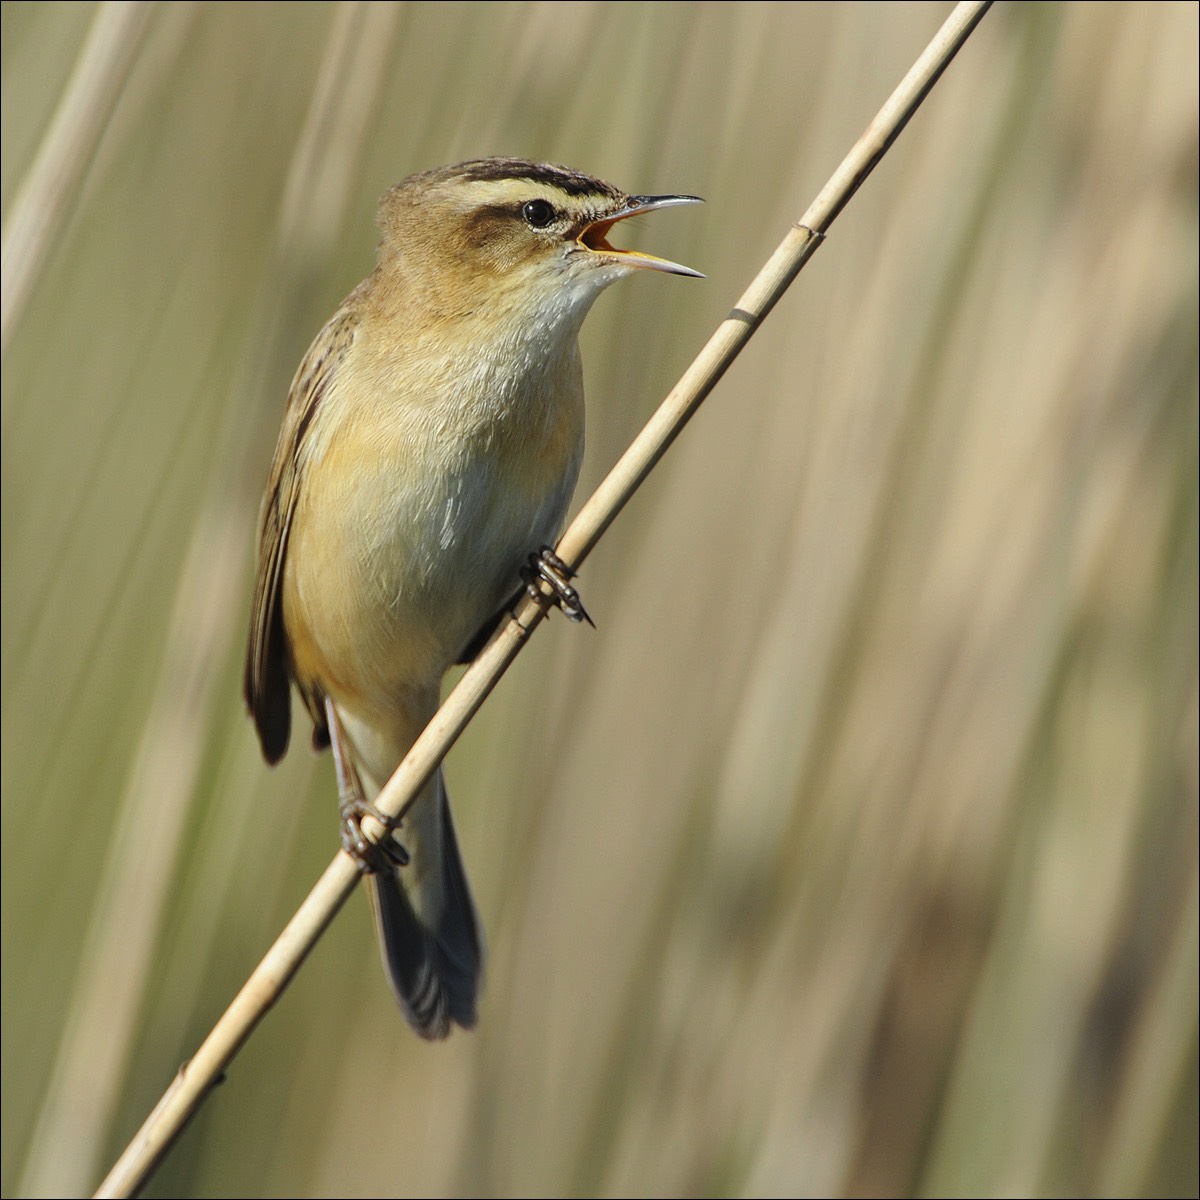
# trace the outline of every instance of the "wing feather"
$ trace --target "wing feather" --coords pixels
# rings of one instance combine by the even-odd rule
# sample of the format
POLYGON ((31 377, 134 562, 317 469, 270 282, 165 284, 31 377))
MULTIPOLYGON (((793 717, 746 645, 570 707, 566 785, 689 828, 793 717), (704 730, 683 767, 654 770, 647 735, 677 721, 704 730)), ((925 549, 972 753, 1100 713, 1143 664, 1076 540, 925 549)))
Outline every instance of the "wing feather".
MULTIPOLYGON (((319 332, 300 365, 290 389, 261 511, 258 542, 258 561, 244 678, 244 698, 255 724, 266 761, 273 764, 283 757, 290 738, 290 663, 282 610, 282 585, 290 526, 302 484, 301 461, 305 438, 329 386, 353 342, 358 322, 356 312, 347 304, 319 332)), ((315 743, 324 744, 323 718, 316 716, 315 743)))

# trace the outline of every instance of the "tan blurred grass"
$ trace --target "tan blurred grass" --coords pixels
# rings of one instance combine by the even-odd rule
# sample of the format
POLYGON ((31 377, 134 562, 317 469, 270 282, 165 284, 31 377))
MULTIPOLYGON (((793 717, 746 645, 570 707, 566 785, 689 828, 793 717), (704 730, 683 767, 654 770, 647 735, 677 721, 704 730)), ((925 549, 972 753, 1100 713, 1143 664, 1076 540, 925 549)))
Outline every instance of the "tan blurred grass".
MULTIPOLYGON (((555 628, 540 637, 450 760, 450 779, 492 949, 482 1027, 439 1048, 416 1045, 390 1007, 362 905, 341 919, 163 1168, 153 1194, 1196 1194, 1197 748, 1196 6, 1002 6, 991 14, 812 266, 588 565, 583 582, 598 634, 555 628)), ((709 207, 655 225, 653 247, 707 271, 708 284, 645 279, 602 301, 584 334, 590 403, 585 487, 600 476, 937 26, 941 5, 158 5, 6 350, 3 385, 3 1193, 87 1191, 228 998, 336 843, 329 767, 300 749, 275 773, 260 766, 236 696, 255 510, 288 376, 314 329, 370 264, 374 197, 408 171, 485 152, 562 160, 642 191, 697 191, 709 207)), ((86 39, 92 7, 5 4, 2 29, 5 222, 86 39)))

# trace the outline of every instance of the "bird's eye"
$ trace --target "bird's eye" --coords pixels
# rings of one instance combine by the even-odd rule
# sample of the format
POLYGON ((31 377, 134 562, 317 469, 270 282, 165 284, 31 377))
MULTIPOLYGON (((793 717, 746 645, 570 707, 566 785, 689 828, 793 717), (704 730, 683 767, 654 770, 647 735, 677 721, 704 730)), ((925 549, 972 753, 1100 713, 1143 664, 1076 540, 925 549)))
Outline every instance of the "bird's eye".
POLYGON ((527 224, 536 229, 546 228, 554 219, 556 214, 553 205, 542 199, 535 199, 526 202, 522 207, 521 212, 523 217, 527 224))

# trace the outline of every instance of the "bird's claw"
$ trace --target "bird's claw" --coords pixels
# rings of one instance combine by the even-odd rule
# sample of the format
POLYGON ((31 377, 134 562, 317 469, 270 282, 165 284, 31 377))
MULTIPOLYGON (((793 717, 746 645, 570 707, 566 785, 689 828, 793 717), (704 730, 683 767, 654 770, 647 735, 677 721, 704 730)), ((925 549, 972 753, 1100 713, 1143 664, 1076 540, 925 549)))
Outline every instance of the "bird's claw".
POLYGON ((568 618, 574 622, 585 621, 594 628, 594 623, 584 607, 578 592, 568 581, 576 574, 547 545, 539 551, 530 555, 528 565, 522 568, 521 575, 531 596, 537 601, 545 601, 545 596, 538 583, 546 583, 552 590, 551 601, 556 604, 568 618))
POLYGON ((372 874, 394 870, 408 865, 410 858, 408 850, 391 835, 402 825, 400 821, 383 813, 361 795, 339 796, 339 809, 341 820, 341 838, 343 848, 354 860, 363 874, 372 874), (367 837, 362 828, 362 821, 369 815, 388 830, 388 835, 376 843, 367 837))

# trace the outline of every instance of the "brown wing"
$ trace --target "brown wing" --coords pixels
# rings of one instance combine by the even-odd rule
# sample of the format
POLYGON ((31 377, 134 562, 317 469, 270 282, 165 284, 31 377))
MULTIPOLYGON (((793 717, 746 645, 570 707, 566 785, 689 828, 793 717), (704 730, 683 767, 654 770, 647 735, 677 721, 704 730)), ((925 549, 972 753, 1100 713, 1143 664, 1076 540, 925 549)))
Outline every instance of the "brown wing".
MULTIPOLYGON (((318 407, 355 336, 357 317, 350 307, 343 307, 322 329, 310 347, 292 383, 263 502, 258 538, 258 564, 244 677, 244 698, 254 720, 266 761, 274 764, 286 753, 290 732, 289 658, 282 613, 281 590, 290 526, 301 484, 299 465, 303 443, 318 407)), ((318 727, 313 739, 321 743, 324 730, 318 727)))

